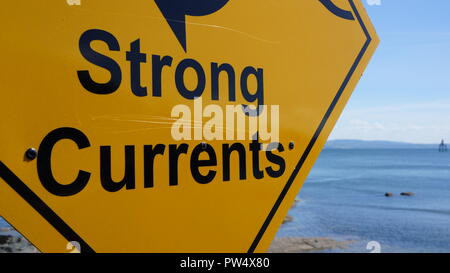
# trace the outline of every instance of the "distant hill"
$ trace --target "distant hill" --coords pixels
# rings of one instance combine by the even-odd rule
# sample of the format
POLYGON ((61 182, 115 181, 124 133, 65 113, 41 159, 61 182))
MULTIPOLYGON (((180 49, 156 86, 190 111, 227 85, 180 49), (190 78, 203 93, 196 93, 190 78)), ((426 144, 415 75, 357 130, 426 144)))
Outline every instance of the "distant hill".
POLYGON ((325 144, 325 149, 437 149, 439 144, 417 144, 404 142, 382 141, 372 141, 358 140, 340 139, 335 140, 330 140, 325 144))

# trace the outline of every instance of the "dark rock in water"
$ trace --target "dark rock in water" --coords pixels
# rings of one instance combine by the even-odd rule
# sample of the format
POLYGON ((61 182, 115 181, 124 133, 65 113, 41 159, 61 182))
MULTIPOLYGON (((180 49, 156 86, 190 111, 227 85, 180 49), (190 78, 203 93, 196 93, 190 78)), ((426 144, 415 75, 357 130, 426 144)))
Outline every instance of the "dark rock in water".
POLYGON ((403 192, 401 193, 400 194, 400 195, 405 196, 414 196, 414 193, 410 192, 403 192))
POLYGON ((389 192, 385 193, 385 196, 388 197, 392 197, 393 195, 393 193, 389 192))
POLYGON ((0 235, 0 245, 3 245, 9 243, 11 239, 11 236, 7 235, 0 235))
POLYGON ((35 247, 30 244, 27 240, 21 237, 14 236, 8 235, 0 235, 0 253, 37 253, 38 251, 35 247))
POLYGON ((4 251, 0 252, 0 253, 4 252, 2 253, 12 253, 13 251, 14 250, 10 247, 3 247, 0 249, 4 251))
POLYGON ((297 206, 297 205, 300 201, 301 200, 296 198, 293 203, 291 207, 291 209, 297 206))
POLYGON ((289 223, 287 222, 292 222, 293 221, 293 217, 288 215, 287 215, 283 221, 282 224, 289 223))

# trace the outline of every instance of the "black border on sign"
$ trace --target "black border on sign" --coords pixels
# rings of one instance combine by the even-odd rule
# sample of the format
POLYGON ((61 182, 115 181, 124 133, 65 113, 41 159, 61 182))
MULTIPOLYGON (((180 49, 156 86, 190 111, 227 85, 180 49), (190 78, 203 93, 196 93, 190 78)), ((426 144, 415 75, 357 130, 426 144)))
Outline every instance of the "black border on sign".
POLYGON ((253 253, 258 245, 266 230, 270 224, 274 216, 289 190, 294 181, 295 178, 299 172, 307 158, 315 143, 339 100, 347 85, 354 73, 372 40, 372 39, 355 5, 353 0, 348 0, 365 34, 367 39, 342 84, 318 127, 296 166, 293 172, 290 176, 287 182, 258 233, 248 251, 248 253, 253 253))
POLYGON ((15 191, 33 208, 66 239, 69 241, 67 242, 75 241, 80 244, 80 252, 87 253, 91 253, 96 252, 68 225, 40 198, 19 178, 0 160, 0 177, 15 191))
MULTIPOLYGON (((295 178, 302 167, 314 145, 340 98, 366 51, 372 39, 354 3, 354 0, 348 0, 367 38, 366 42, 357 57, 351 68, 319 125, 291 175, 255 238, 247 253, 253 253, 258 245, 266 230, 290 188, 295 178)), ((68 241, 77 241, 80 245, 80 252, 85 253, 94 253, 95 251, 40 198, 0 160, 0 177, 30 205, 34 209, 68 241)))

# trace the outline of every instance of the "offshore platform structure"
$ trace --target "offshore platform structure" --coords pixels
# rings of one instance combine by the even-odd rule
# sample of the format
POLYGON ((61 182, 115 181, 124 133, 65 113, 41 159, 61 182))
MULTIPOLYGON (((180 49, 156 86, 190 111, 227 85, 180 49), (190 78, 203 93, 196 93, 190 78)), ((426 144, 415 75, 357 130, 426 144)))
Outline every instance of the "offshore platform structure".
POLYGON ((445 144, 443 139, 442 139, 440 144, 439 147, 439 152, 445 152, 449 151, 447 149, 447 145, 445 144))

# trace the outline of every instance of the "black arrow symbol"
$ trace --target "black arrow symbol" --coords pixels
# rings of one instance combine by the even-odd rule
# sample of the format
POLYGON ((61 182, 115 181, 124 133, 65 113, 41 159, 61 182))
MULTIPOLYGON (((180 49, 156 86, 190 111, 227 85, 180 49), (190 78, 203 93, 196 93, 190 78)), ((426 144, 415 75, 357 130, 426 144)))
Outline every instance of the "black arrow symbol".
POLYGON ((229 0, 154 0, 157 5, 180 43, 185 51, 187 50, 186 39, 186 24, 185 19, 186 15, 193 16, 203 16, 211 14, 221 9, 229 0))

